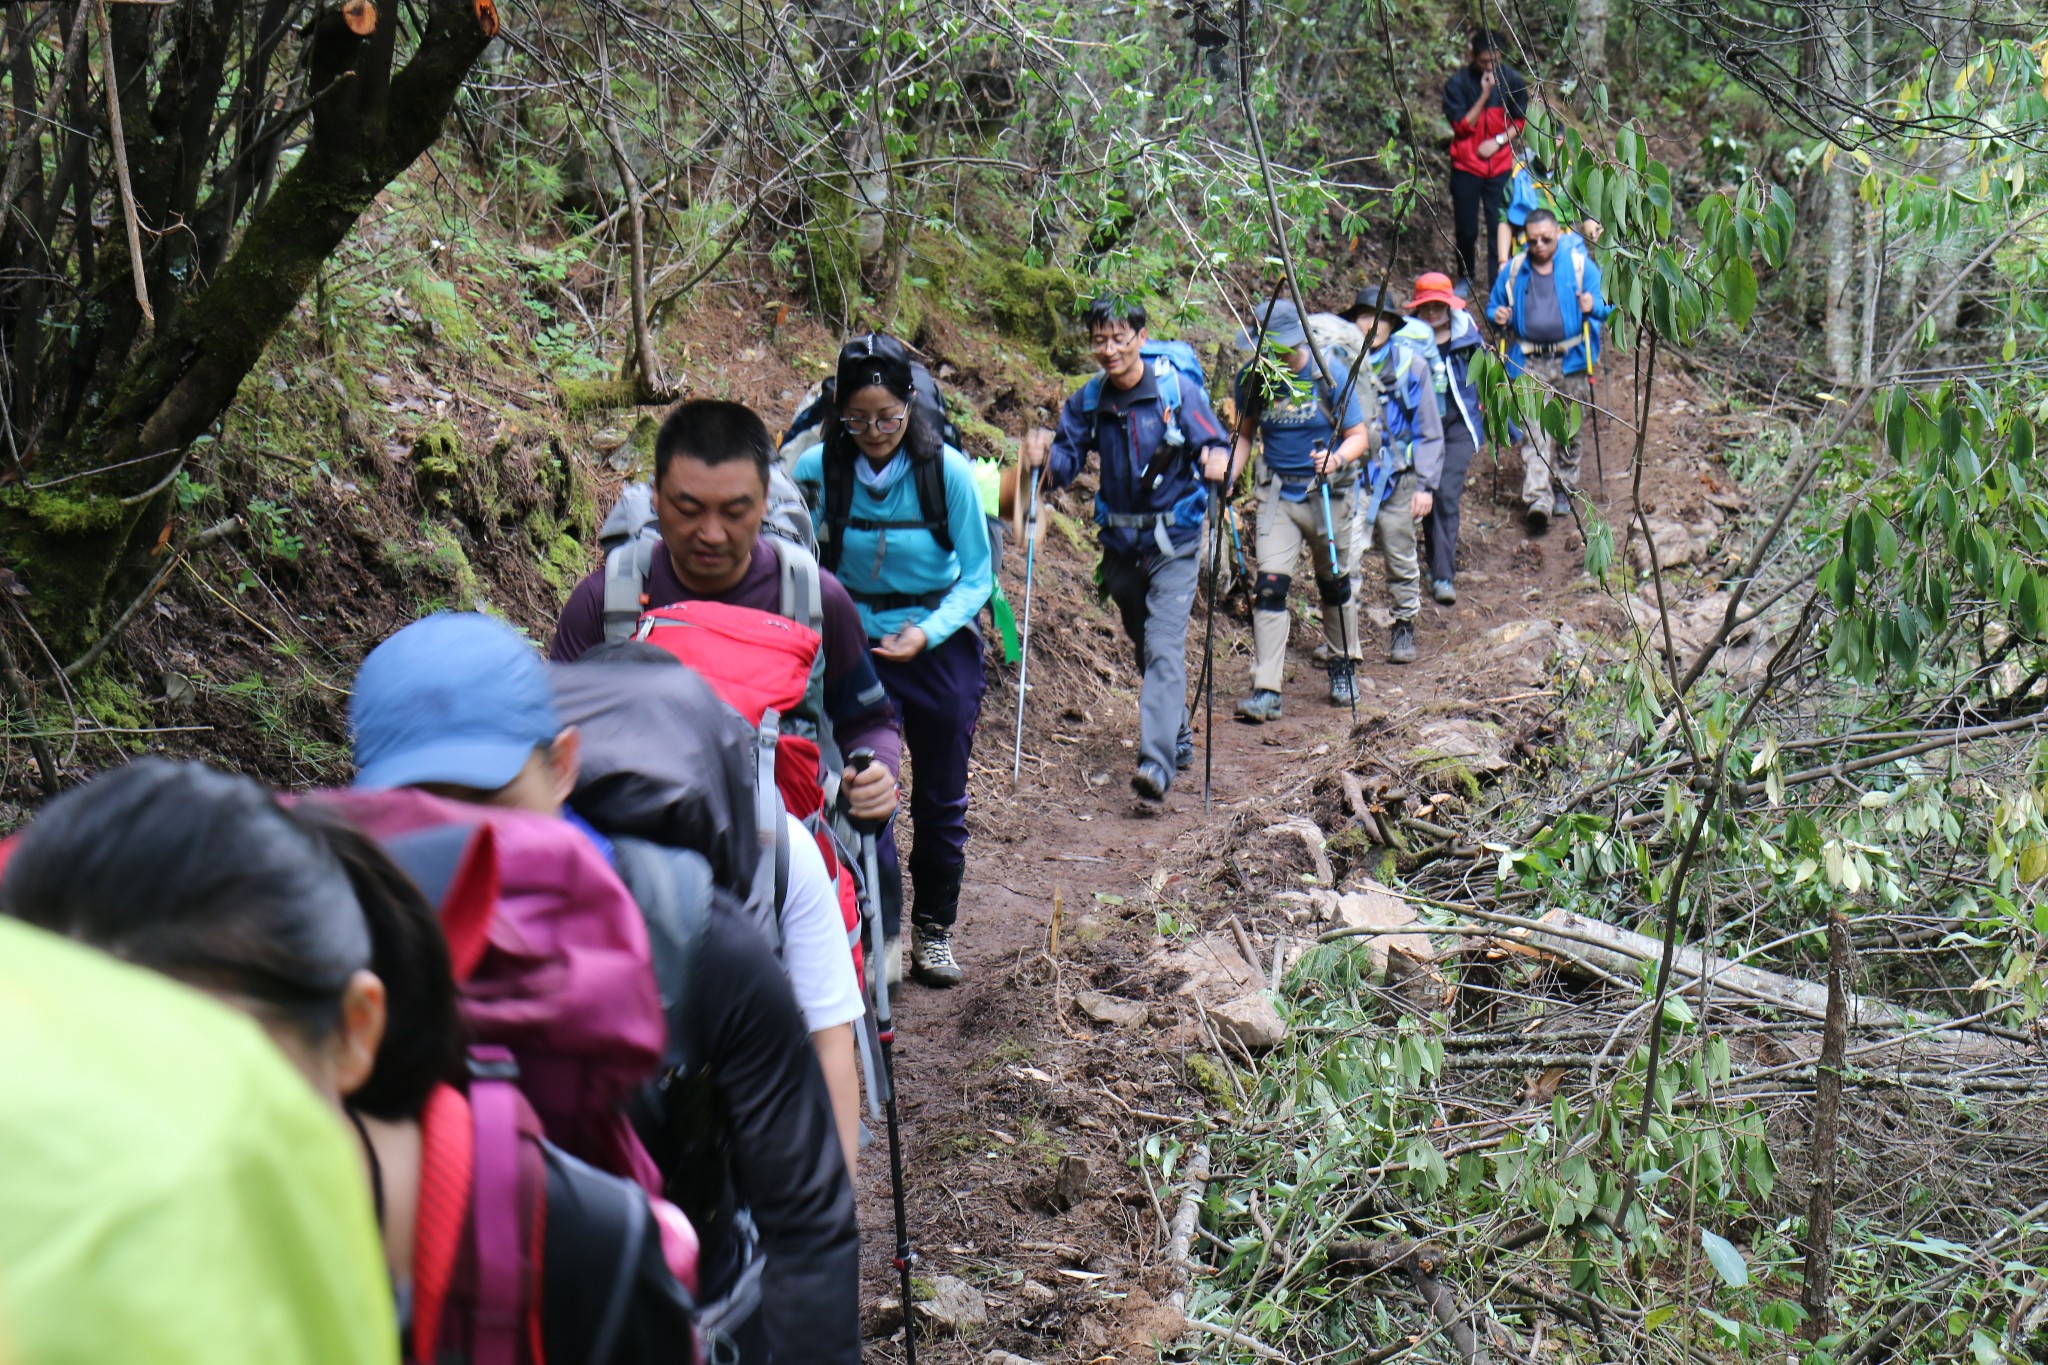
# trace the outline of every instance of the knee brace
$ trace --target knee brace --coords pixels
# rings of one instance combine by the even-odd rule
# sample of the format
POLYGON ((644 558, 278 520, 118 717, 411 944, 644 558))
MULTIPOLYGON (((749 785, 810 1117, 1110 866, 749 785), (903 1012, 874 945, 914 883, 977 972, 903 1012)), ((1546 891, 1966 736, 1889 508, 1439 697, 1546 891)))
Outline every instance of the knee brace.
POLYGON ((1319 574, 1316 580, 1321 602, 1326 606, 1339 606, 1350 601, 1352 594, 1352 583, 1349 577, 1328 578, 1319 574))
POLYGON ((1291 585, 1291 575, 1262 573, 1257 576, 1253 604, 1256 610, 1284 612, 1291 585))

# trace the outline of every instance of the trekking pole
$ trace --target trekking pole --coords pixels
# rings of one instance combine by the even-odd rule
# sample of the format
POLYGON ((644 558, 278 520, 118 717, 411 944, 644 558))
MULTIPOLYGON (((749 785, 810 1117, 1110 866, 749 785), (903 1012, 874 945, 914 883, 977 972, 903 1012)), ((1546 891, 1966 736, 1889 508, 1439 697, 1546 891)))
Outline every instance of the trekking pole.
POLYGON ((1021 630, 1020 664, 1013 758, 1013 786, 1021 781, 1021 749, 1026 701, 1033 584, 1035 565, 1036 529, 1039 506, 1039 492, 1044 466, 1040 465, 1034 470, 1031 483, 1025 533, 1027 548, 1024 611, 1021 630))
MULTIPOLYGON (((1348 590, 1351 585, 1340 567, 1335 533, 1329 480, 1326 471, 1321 482, 1321 503, 1333 579, 1344 582, 1348 590)), ((1343 625, 1342 602, 1335 605, 1339 648, 1352 671, 1352 685, 1350 689, 1350 710, 1354 729, 1357 722, 1357 663, 1349 654, 1350 643, 1343 625)), ((1326 612, 1331 609, 1329 604, 1325 604, 1326 612)))
POLYGON ((1228 484, 1220 481, 1214 485, 1218 506, 1209 573, 1204 652, 1205 705, 1204 754, 1204 814, 1211 811, 1213 758, 1214 714, 1213 646, 1216 602, 1225 520, 1229 505, 1224 500, 1228 484))
MULTIPOLYGON (((893 1074, 893 1026, 886 964, 877 958, 872 962, 876 1027, 882 1061, 877 1073, 885 1107, 896 1237, 894 1263, 899 1271, 905 1330, 905 1356, 907 1365, 915 1365, 915 1352, 911 1270, 917 1259, 909 1241, 898 1104, 893 1074)), ((867 887, 865 914, 868 926, 871 954, 881 954, 884 939, 879 899, 878 824, 868 821, 852 822, 860 837, 863 871, 867 887)), ((863 772, 877 759, 873 750, 861 747, 848 755, 848 763, 856 773, 863 772)))
POLYGON ((1585 372, 1588 390, 1587 416, 1592 426, 1598 485, 1604 492, 1604 463, 1602 457, 1599 433, 1599 411, 1595 381, 1594 358, 1590 336, 1590 322, 1582 318, 1582 345, 1585 358, 1585 372))

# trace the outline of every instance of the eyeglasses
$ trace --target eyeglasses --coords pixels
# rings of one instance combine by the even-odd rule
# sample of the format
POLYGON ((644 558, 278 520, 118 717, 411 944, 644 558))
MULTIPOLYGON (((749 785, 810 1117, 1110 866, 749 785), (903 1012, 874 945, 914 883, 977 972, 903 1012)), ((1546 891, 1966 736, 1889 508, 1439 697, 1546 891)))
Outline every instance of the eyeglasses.
POLYGON ((1127 332, 1121 335, 1113 335, 1103 334, 1091 336, 1090 343, 1091 351, 1099 353, 1120 351, 1128 348, 1137 342, 1137 333, 1127 332))
POLYGON ((1527 235, 1527 240, 1530 245, 1553 245, 1559 240, 1557 236, 1531 233, 1527 235))
POLYGON ((908 419, 908 413, 888 417, 866 418, 848 417, 840 419, 844 429, 854 435, 864 434, 871 430, 880 435, 891 435, 903 429, 908 419))

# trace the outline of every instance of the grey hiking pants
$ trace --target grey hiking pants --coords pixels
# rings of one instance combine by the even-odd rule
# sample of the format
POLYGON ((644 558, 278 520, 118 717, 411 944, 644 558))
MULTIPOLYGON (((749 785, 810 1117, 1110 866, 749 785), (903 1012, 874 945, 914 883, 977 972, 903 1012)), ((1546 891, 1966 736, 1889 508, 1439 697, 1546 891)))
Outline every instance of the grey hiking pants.
POLYGON ((1254 597, 1254 665, 1252 685, 1255 691, 1281 691, 1290 623, 1286 597, 1306 549, 1322 606, 1325 638, 1333 657, 1362 660, 1358 623, 1358 606, 1350 575, 1354 569, 1354 506, 1358 497, 1353 479, 1345 479, 1342 493, 1332 485, 1328 525, 1319 490, 1297 503, 1281 497, 1281 482, 1260 466, 1255 553, 1258 576, 1254 597), (1332 570, 1332 541, 1337 571, 1332 570))
POLYGON ((1361 587, 1366 554, 1377 547, 1383 559, 1392 616, 1397 621, 1413 621, 1420 611, 1420 571, 1418 559, 1418 524, 1412 516, 1412 498, 1421 485, 1419 478, 1411 469, 1397 476, 1370 525, 1365 525, 1363 497, 1356 516, 1362 530, 1354 539, 1355 551, 1351 579, 1361 587))
POLYGON ((1171 780, 1176 770, 1175 751, 1188 722, 1186 637, 1200 570, 1201 550, 1199 541, 1170 558, 1155 551, 1130 557, 1105 553, 1100 565, 1103 591, 1118 607, 1126 634, 1135 649, 1141 674, 1139 762, 1155 762, 1171 780))
MULTIPOLYGON (((1526 507, 1547 507, 1553 493, 1577 490, 1581 475, 1578 440, 1555 441, 1537 424, 1530 424, 1524 429, 1522 449, 1524 464, 1522 499, 1526 507)), ((1542 386, 1550 388, 1562 398, 1579 402, 1586 421, 1592 417, 1585 405, 1591 396, 1585 374, 1563 375, 1564 354, 1525 356, 1525 370, 1542 386)))

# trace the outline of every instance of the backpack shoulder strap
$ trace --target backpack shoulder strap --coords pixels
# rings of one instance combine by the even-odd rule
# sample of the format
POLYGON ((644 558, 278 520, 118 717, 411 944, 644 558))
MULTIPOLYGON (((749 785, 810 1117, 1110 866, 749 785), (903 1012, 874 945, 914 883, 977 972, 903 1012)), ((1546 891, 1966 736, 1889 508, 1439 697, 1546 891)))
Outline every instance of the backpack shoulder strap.
POLYGON ((780 575, 777 614, 803 625, 822 635, 823 623, 820 566, 817 560, 799 546, 779 540, 772 543, 773 552, 777 555, 780 575))
POLYGON ((632 538, 614 547, 606 555, 602 614, 603 638, 607 643, 630 639, 648 603, 647 584, 658 535, 637 534, 632 538))
POLYGON ((943 448, 929 459, 912 461, 912 472, 921 515, 929 531, 943 553, 950 554, 954 548, 947 498, 945 449, 943 448))
POLYGON ((468 1103, 456 1088, 443 1084, 432 1090, 421 1117, 421 1168, 413 1254, 413 1304, 410 1361, 425 1363, 436 1360, 444 1307, 448 1299, 470 1209, 474 1169, 474 1132, 468 1103))
POLYGON ((520 1335, 527 1315, 520 1310, 523 1295, 522 1252, 526 1245, 520 1218, 520 1097, 515 1082, 519 1071, 510 1050, 498 1045, 478 1045, 470 1051, 470 1099, 474 1128, 474 1217, 477 1284, 473 1330, 473 1365, 517 1365, 520 1355, 520 1335))
POLYGON ((1572 253, 1575 281, 1575 293, 1584 293, 1584 275, 1586 260, 1585 252, 1574 246, 1572 253))
POLYGON ((854 481, 849 461, 834 457, 831 443, 827 442, 821 453, 822 520, 819 526, 819 560, 822 566, 836 570, 842 556, 844 536, 851 517, 851 506, 854 481))

